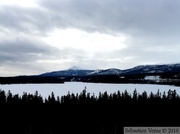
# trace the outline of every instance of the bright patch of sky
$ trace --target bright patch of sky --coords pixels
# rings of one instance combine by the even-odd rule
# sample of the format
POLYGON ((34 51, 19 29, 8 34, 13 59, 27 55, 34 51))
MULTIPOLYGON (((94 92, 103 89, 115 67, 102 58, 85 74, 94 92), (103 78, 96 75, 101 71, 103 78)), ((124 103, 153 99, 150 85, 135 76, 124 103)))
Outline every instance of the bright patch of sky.
POLYGON ((127 37, 123 35, 117 35, 115 36, 107 34, 99 33, 98 32, 94 33, 88 33, 84 31, 76 29, 57 29, 52 32, 46 35, 49 35, 45 37, 42 40, 50 45, 51 45, 60 49, 66 48, 81 49, 90 53, 97 52, 103 51, 105 52, 109 51, 120 50, 124 48, 126 48, 126 46, 124 43, 127 37))

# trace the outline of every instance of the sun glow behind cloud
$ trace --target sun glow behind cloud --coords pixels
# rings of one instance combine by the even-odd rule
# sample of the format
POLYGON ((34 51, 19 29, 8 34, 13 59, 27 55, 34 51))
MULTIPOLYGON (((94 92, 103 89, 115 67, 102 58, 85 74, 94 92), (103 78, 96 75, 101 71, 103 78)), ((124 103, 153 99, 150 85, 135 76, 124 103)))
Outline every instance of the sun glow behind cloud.
POLYGON ((106 34, 98 33, 99 32, 93 33, 89 33, 75 29, 57 29, 52 32, 48 34, 48 36, 42 38, 42 40, 50 45, 51 45, 60 49, 66 48, 70 48, 79 49, 86 51, 90 53, 98 52, 102 51, 101 52, 105 51, 106 52, 116 50, 120 50, 124 48, 126 48, 126 46, 124 43, 127 37, 123 35, 119 35, 121 34, 115 36, 106 34))

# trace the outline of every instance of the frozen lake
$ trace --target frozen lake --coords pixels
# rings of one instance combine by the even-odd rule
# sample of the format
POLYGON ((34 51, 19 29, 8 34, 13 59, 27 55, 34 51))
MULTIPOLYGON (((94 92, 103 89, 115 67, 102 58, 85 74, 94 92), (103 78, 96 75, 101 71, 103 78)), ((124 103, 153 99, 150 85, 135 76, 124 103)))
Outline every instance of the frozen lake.
POLYGON ((19 94, 20 96, 24 93, 23 92, 34 94, 36 90, 43 98, 47 98, 53 91, 56 97, 59 96, 65 95, 69 92, 68 91, 71 93, 80 93, 86 86, 86 91, 90 93, 92 96, 93 92, 95 95, 99 95, 99 92, 103 92, 107 91, 107 93, 113 93, 118 91, 124 92, 124 90, 126 90, 130 93, 134 93, 132 92, 136 89, 138 93, 143 93, 141 92, 145 91, 149 94, 152 90, 153 93, 157 93, 158 90, 163 93, 165 91, 166 93, 169 89, 174 90, 176 90, 179 95, 180 93, 180 87, 171 86, 167 85, 161 85, 141 84, 114 84, 96 83, 92 83, 74 82, 66 82, 63 84, 18 84, 4 85, 0 85, 0 89, 5 91, 7 93, 9 89, 13 95, 15 94, 19 94))

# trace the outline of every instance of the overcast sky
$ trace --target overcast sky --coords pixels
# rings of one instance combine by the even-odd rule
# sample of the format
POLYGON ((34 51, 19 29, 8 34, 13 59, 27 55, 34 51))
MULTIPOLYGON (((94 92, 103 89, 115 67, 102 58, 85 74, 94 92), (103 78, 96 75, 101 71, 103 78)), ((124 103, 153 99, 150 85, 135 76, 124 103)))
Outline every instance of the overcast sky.
POLYGON ((52 71, 63 70, 75 65, 85 69, 101 69, 114 68, 125 69, 144 64, 159 64, 180 63, 180 0, 0 0, 0 76, 28 75, 39 74, 52 71))

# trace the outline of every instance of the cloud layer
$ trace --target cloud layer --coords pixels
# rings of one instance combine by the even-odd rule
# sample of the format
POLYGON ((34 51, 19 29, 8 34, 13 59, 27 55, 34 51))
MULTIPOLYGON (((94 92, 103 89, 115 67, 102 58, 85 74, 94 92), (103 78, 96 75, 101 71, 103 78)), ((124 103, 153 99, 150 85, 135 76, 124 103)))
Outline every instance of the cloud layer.
POLYGON ((0 4, 0 76, 7 75, 16 75, 40 73, 44 71, 50 71, 64 69, 70 66, 76 65, 90 69, 117 67, 117 68, 122 69, 129 68, 141 64, 154 64, 175 63, 179 62, 179 56, 180 40, 179 36, 180 22, 180 0, 153 0, 149 1, 139 0, 133 1, 135 0, 93 0, 89 1, 79 0, 34 0, 37 6, 28 7, 18 3, 13 5, 11 4, 0 4))

